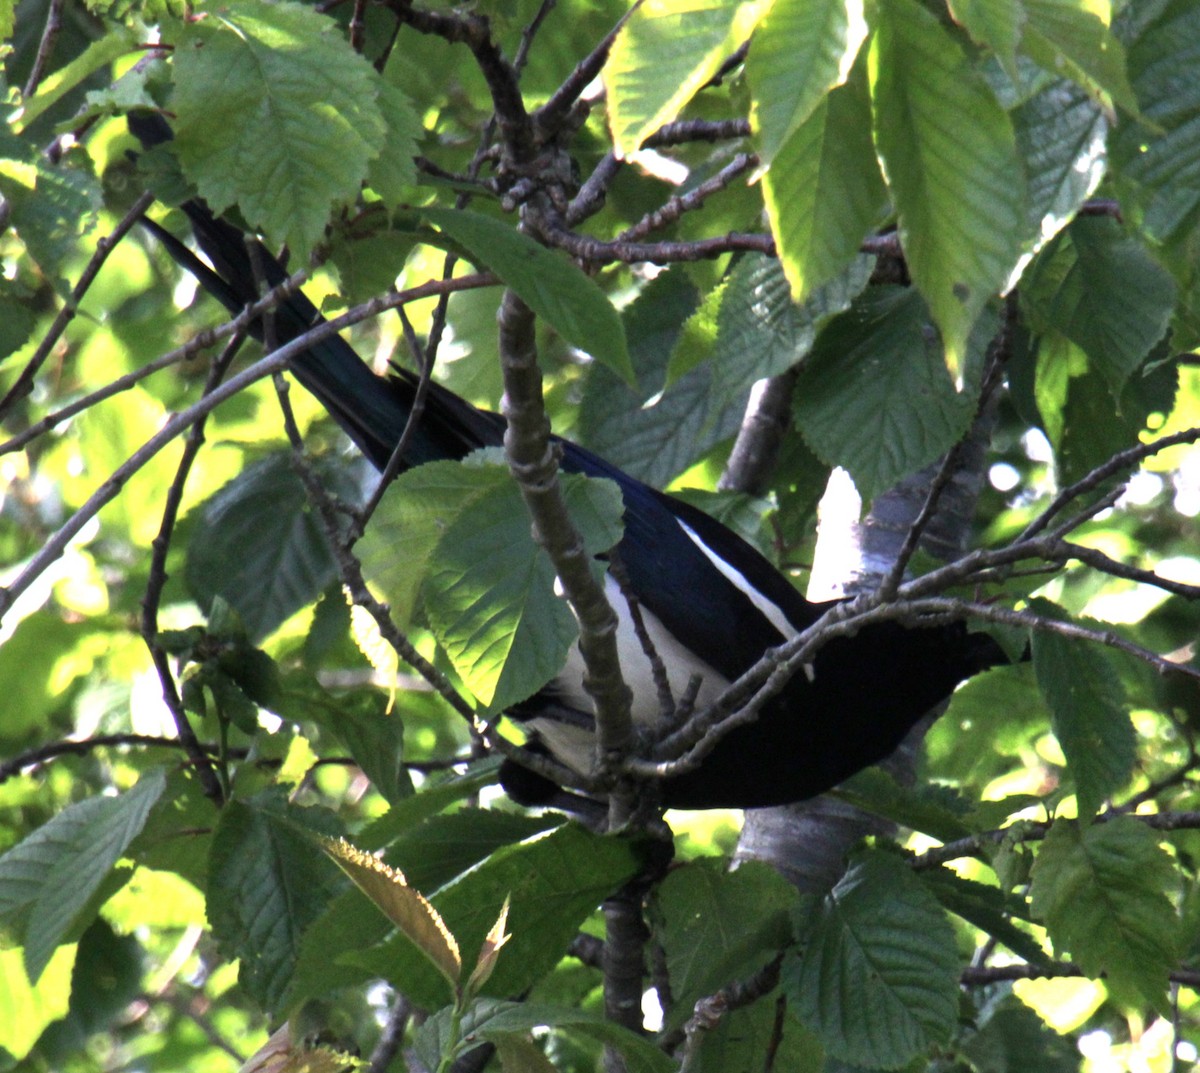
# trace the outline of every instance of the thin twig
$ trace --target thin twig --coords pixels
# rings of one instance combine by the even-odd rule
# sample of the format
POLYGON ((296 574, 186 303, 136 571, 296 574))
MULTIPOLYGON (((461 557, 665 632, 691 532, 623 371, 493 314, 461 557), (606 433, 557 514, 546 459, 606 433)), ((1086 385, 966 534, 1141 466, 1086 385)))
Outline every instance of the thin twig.
POLYGON ((662 206, 619 234, 615 242, 619 244, 631 243, 678 220, 684 213, 701 208, 708 197, 725 189, 740 175, 754 167, 758 162, 758 155, 751 153, 740 153, 716 174, 686 193, 672 196, 662 206))
POLYGON ((545 103, 533 113, 532 118, 535 128, 543 139, 556 134, 578 99, 588 86, 597 76, 607 61, 612 45, 620 31, 640 4, 638 0, 623 15, 587 57, 580 61, 545 103))
POLYGON ((666 147, 698 141, 714 142, 749 137, 751 131, 749 120, 736 118, 724 120, 683 120, 666 124, 643 142, 643 148, 655 148, 666 147))
POLYGON ((989 345, 984 378, 971 428, 945 455, 937 472, 927 491, 925 500, 917 516, 907 531, 904 541, 887 575, 878 587, 881 598, 887 600, 893 598, 926 529, 937 513, 944 492, 960 469, 962 455, 976 425, 982 418, 992 397, 1001 385, 1013 328, 1016 322, 1017 308, 1015 301, 1008 301, 1005 307, 1005 314, 998 332, 989 345))
MULTIPOLYGON (((159 641, 158 612, 167 577, 166 563, 188 476, 204 441, 205 417, 201 417, 188 430, 175 475, 167 489, 159 530, 152 542, 152 553, 146 589, 142 601, 141 632, 159 677, 164 702, 170 712, 180 740, 197 771, 204 794, 219 805, 226 797, 226 788, 219 773, 203 750, 191 726, 175 681, 169 656, 159 641)), ((204 390, 206 395, 220 384, 245 338, 244 333, 237 333, 231 338, 222 352, 211 364, 204 390)))
POLYGON ((53 52, 57 39, 62 27, 62 15, 66 0, 51 0, 39 45, 32 68, 22 91, 22 97, 27 100, 34 95, 44 75, 46 67, 53 52))
POLYGON ((1116 454, 1061 491, 1047 508, 1030 523, 1013 543, 1020 543, 1042 531, 1069 503, 1097 487, 1116 474, 1133 468, 1142 461, 1170 447, 1200 441, 1200 427, 1193 427, 1127 449, 1116 454))
POLYGON ((730 232, 725 235, 691 241, 637 242, 607 241, 577 234, 569 230, 563 222, 546 213, 541 222, 540 234, 547 244, 563 249, 579 260, 596 265, 618 262, 631 264, 646 262, 660 264, 708 260, 734 252, 753 252, 776 256, 775 240, 768 234, 730 232))
POLYGON ((404 458, 421 422, 432 373, 432 363, 421 347, 411 323, 403 307, 398 307, 398 312, 409 348, 420 369, 420 376, 403 432, 390 457, 371 496, 359 513, 356 522, 356 532, 361 534, 377 509, 386 491, 404 464, 404 458))
POLYGON ((153 201, 153 194, 146 192, 141 195, 109 235, 103 237, 98 241, 94 252, 77 283, 29 361, 0 403, 0 420, 6 415, 15 403, 27 396, 33 389, 35 378, 61 336, 76 315, 80 304, 115 246, 133 226, 153 201))
MULTIPOLYGON (((9 610, 15 601, 51 563, 57 560, 84 526, 109 502, 116 497, 129 479, 194 422, 251 384, 284 368, 295 357, 318 342, 347 327, 418 298, 494 284, 496 279, 488 273, 446 281, 436 280, 399 292, 390 292, 357 306, 336 318, 320 323, 243 371, 185 410, 168 419, 153 436, 128 458, 48 540, 7 587, 0 587, 0 620, 9 610)), ((254 319, 248 313, 264 303, 257 303, 240 316, 204 336, 207 343, 230 335, 254 319)))
MULTIPOLYGON (((100 748, 131 746, 158 747, 178 750, 184 747, 179 738, 131 733, 97 735, 82 739, 71 739, 52 742, 24 752, 0 762, 0 785, 28 768, 36 767, 62 756, 85 756, 100 748)), ((214 754, 218 751, 216 745, 201 743, 201 749, 207 754, 214 754)))

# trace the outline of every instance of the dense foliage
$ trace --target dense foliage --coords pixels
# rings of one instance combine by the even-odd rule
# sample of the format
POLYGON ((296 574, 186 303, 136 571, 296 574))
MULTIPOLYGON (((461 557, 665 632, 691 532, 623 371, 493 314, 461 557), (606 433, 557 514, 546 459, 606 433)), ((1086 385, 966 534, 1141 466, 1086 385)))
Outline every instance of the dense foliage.
MULTIPOLYGON (((1198 540, 1200 505, 1200 4, 1195 0, 645 0, 484 0, 461 8, 399 0, 143 2, 0 0, 6 104, 0 160, 0 1068, 233 1070, 287 1020, 254 1069, 401 1069, 589 1069, 734 1070, 1177 1068, 1195 1060, 1200 1023, 1198 540), (907 541, 854 614, 967 616, 1031 658, 972 679, 929 734, 915 787, 867 771, 837 793, 891 825, 854 846, 833 889, 802 894, 764 862, 728 869, 738 814, 669 814, 677 859, 664 875, 652 817, 630 814, 617 834, 514 808, 494 790, 498 756, 522 737, 501 715, 553 676, 580 631, 502 455, 414 468, 382 495, 313 399, 286 384, 283 359, 244 341, 252 313, 226 320, 137 222, 143 213, 184 237, 180 203, 196 196, 287 254, 297 284, 372 362, 422 366, 473 403, 496 410, 502 394, 646 481, 678 491, 749 537, 804 588, 816 549, 818 498, 839 466, 867 504, 924 469, 930 516, 965 465, 968 437, 990 436, 970 552, 947 567, 907 541), (535 314, 541 381, 518 378, 495 321, 503 301, 535 314), (763 382, 792 424, 781 445, 730 465, 731 443, 754 446, 763 382), (145 108, 168 117, 175 140, 143 152, 124 117, 145 108), (646 1019, 611 998, 647 988, 646 1019)), ((620 535, 620 503, 605 482, 573 480, 551 506, 600 551, 620 535)))

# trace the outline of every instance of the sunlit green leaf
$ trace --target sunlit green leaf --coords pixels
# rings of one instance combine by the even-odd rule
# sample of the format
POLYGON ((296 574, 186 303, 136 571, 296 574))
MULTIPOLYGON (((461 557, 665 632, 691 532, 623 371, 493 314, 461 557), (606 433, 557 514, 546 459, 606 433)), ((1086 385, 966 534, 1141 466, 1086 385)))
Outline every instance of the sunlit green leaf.
POLYGON ((822 96, 831 88, 845 80, 867 31, 861 0, 776 0, 754 34, 754 44, 747 61, 747 76, 752 92, 751 124, 758 136, 761 162, 768 165, 800 124, 810 115, 822 96))
POLYGON ((871 115, 864 65, 859 65, 846 84, 835 89, 786 140, 764 179, 764 198, 783 267, 796 301, 802 301, 852 263, 867 232, 881 217, 886 194, 871 138, 871 115))
POLYGON ((630 155, 661 125, 672 119, 729 56, 746 39, 769 4, 763 0, 723 3, 716 0, 650 0, 638 7, 618 37, 604 71, 614 143, 620 155, 630 155))
POLYGON ((286 243, 303 259, 322 235, 333 204, 351 198, 384 147, 387 129, 378 105, 380 81, 369 63, 351 49, 335 23, 308 7, 288 2, 268 3, 263 0, 223 0, 198 19, 184 23, 175 44, 175 143, 184 170, 216 213, 236 204, 249 222, 278 244, 286 243))
POLYGON ((35 984, 57 948, 143 826, 166 784, 161 770, 146 774, 135 787, 116 797, 86 799, 66 809, 0 858, 0 906, 6 915, 28 909, 24 927, 24 962, 31 981, 35 984))
POLYGON ((911 0, 888 0, 870 52, 876 142, 899 215, 901 240, 913 280, 926 299, 943 339, 947 365, 955 379, 962 376, 967 338, 986 302, 1003 287, 1017 260, 1020 233, 1028 211, 1024 173, 1019 164, 1011 121, 970 63, 962 47, 925 9, 911 0))

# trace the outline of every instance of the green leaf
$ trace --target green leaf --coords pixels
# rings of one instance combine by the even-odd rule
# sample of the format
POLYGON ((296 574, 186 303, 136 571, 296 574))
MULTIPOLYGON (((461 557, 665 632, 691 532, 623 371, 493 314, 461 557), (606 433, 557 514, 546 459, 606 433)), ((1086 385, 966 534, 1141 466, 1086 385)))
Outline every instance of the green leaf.
POLYGON ((152 771, 143 776, 132 789, 115 797, 91 798, 68 807, 0 858, 0 914, 6 917, 29 910, 24 927, 24 960, 30 981, 35 984, 55 953, 136 835, 140 832, 166 784, 162 771, 152 771))
POLYGON ((70 292, 65 276, 69 260, 79 253, 79 240, 95 227, 102 202, 100 185, 90 170, 90 160, 75 155, 60 166, 52 166, 22 140, 17 138, 5 127, 0 127, 0 193, 11 206, 11 221, 30 256, 53 282, 62 296, 70 292))
POLYGON ((921 878, 946 909, 1006 946, 1012 953, 1033 965, 1044 964, 1050 960, 1037 941, 1014 924, 1014 918, 1028 920, 1028 914, 1023 900, 1006 894, 1000 889, 964 878, 946 867, 922 871, 921 878))
MULTIPOLYGON (((387 131, 381 152, 369 165, 367 178, 369 186, 376 192, 389 209, 395 209, 413 196, 413 188, 417 181, 417 173, 414 158, 418 150, 418 141, 423 132, 420 121, 412 105, 402 90, 386 81, 379 86, 379 104, 387 131)), ((396 262, 397 275, 402 264, 402 260, 396 262)))
MULTIPOLYGON (((1052 727, 1067 760, 1067 769, 1075 784, 1080 816, 1093 816, 1105 799, 1128 782, 1136 755, 1136 741, 1118 674, 1096 645, 1045 631, 1034 631, 1032 642, 1033 663, 1038 683, 1052 714, 1052 727)), ((1033 607, 1041 613, 1049 606, 1038 600, 1033 607)))
POLYGON ((1050 715, 1028 666, 994 668, 970 679, 952 695, 949 709, 934 725, 926 739, 930 768, 941 777, 951 779, 980 795, 984 786, 1006 769, 1008 763, 1021 757, 1045 731, 1050 715), (977 747, 980 740, 988 743, 987 750, 977 747))
POLYGON ((1094 192, 1104 174, 1108 125, 1100 108, 1089 96, 1072 83, 1061 80, 1049 85, 1014 111, 1013 118, 1019 152, 1025 163, 1029 182, 1028 232, 1036 251, 1071 221, 1080 205, 1094 192))
POLYGON ((717 443, 737 432, 744 408, 744 399, 721 410, 713 397, 711 364, 706 362, 716 335, 716 310, 719 294, 702 311, 696 312, 697 293, 684 270, 676 268, 659 275, 646 286, 624 314, 639 382, 634 390, 604 368, 593 368, 589 375, 580 412, 581 440, 605 459, 654 486, 664 487, 717 443), (692 370, 662 389, 668 369, 684 367, 692 370), (700 355, 682 359, 677 351, 695 345, 700 355))
POLYGON ((414 792, 412 782, 404 763, 404 726, 398 711, 390 710, 387 695, 376 689, 335 695, 326 691, 316 679, 302 672, 294 672, 284 681, 280 698, 271 708, 280 716, 297 720, 312 719, 337 736, 381 796, 390 804, 406 799, 414 792))
POLYGON ((1153 415, 1171 413, 1179 385, 1178 371, 1173 362, 1166 362, 1147 372, 1135 373, 1116 398, 1101 374, 1090 371, 1069 381, 1065 403, 1061 409, 1062 433, 1055 441, 1057 478, 1064 484, 1079 479, 1116 453, 1139 443, 1143 429, 1154 426, 1153 415))
POLYGON ((722 860, 708 859, 685 864, 671 872, 655 892, 651 911, 655 924, 655 936, 665 952, 674 1001, 664 1027, 677 1027, 693 1014, 696 1001, 757 970, 792 940, 789 915, 798 898, 797 891, 772 868, 755 861, 743 865, 734 872, 726 872, 722 860))
POLYGON ((1117 179, 1124 186, 1132 185, 1144 216, 1143 228, 1160 243, 1184 236, 1195 224, 1195 213, 1200 204, 1200 81, 1190 77, 1200 62, 1200 9, 1190 0, 1172 0, 1142 31, 1129 46, 1128 63, 1130 77, 1142 111, 1143 123, 1122 122, 1113 133, 1111 151, 1117 179))
POLYGON ((773 235, 795 300, 802 301, 854 261, 864 236, 880 220, 887 196, 872 142, 871 113, 864 65, 859 64, 847 83, 831 92, 789 136, 764 177, 764 198, 773 235))
POLYGON ((1024 17, 1022 6, 1009 0, 949 0, 949 7, 955 22, 962 26, 975 42, 991 49, 1014 82, 1019 80, 1016 54, 1024 17))
MULTIPOLYGON (((299 609, 315 601, 336 577, 336 569, 325 533, 293 468, 289 452, 279 452, 252 464, 206 501, 189 544, 185 578, 192 595, 204 609, 218 596, 237 610, 250 636, 256 640, 267 636, 299 609)), ((344 470, 324 466, 323 474, 335 483, 335 491, 357 498, 344 470)))
POLYGON ((505 846, 521 842, 561 825, 566 819, 560 814, 550 813, 534 816, 474 808, 465 808, 455 812, 434 816, 404 832, 387 846, 385 860, 401 869, 413 886, 425 892, 440 888, 505 846))
POLYGON ((473 260, 494 272, 538 315, 572 345, 595 358, 630 383, 634 378, 620 317, 598 284, 563 256, 544 247, 505 222, 467 211, 428 208, 421 211, 432 223, 468 250, 473 260))
POLYGON ((22 951, 17 948, 0 950, 0 1048, 19 1061, 26 1057, 46 1028, 67 1013, 71 996, 71 978, 77 947, 65 945, 53 955, 35 986, 30 983, 22 963, 22 951))
POLYGON ((961 1044, 962 1051, 971 1062, 971 1068, 981 1073, 1009 1073, 1018 1069, 1025 1073, 1079 1073, 1079 1050, 1072 1039, 1058 1034, 1048 1027, 1036 1013, 1014 996, 1008 994, 989 1004, 985 1020, 977 1032, 968 1036, 961 1044))
POLYGON ((886 287, 867 290, 845 314, 835 318, 823 329, 801 374, 796 393, 795 414, 805 440, 822 461, 848 469, 864 499, 869 499, 893 486, 897 480, 934 461, 960 438, 973 416, 975 404, 969 393, 957 393, 936 344, 927 337, 927 308, 914 290, 886 287), (872 436, 863 436, 862 429, 872 429, 872 436))
MULTIPOLYGON (((579 630, 567 604, 554 591, 555 572, 548 556, 532 542, 528 515, 519 490, 506 468, 476 459, 467 464, 435 463, 417 468, 399 480, 366 555, 368 572, 402 610, 409 608, 418 583, 430 626, 468 687, 490 710, 498 711, 536 691, 561 668, 579 630), (394 549, 400 543, 407 549, 403 563, 397 567, 394 549)), ((615 485, 564 474, 561 483, 570 513, 593 555, 607 550, 620 539, 621 496, 615 485)))
POLYGON ((37 317, 30 305, 19 300, 7 293, 8 285, 6 281, 0 281, 0 363, 27 342, 37 322, 37 317))
POLYGON ((94 627, 82 622, 64 622, 56 613, 36 612, 18 623, 15 630, 3 640, 3 657, 0 661, 0 693, 5 699, 5 711, 0 723, 0 740, 6 754, 13 755, 24 746, 32 732, 44 733, 48 725, 47 717, 64 706, 61 690, 52 687, 54 672, 64 652, 85 651, 89 636, 94 636, 94 627))
POLYGON ((1177 291, 1169 274, 1149 256, 1144 243, 1123 235, 1117 222, 1102 218, 1081 218, 1073 222, 1054 245, 1046 250, 1027 273, 1021 296, 1040 328, 1056 330, 1085 351, 1093 368, 1101 373, 1115 395, 1167 330, 1177 291))
POLYGON ((635 10, 614 44, 604 72, 609 120, 618 156, 633 155, 647 137, 665 123, 673 119, 698 90, 713 77, 732 51, 747 39, 769 4, 764 0, 721 2, 717 0, 648 0, 635 10))
POLYGON ((751 125, 758 137, 760 160, 768 166, 785 142, 809 116, 829 89, 845 81, 868 31, 860 0, 776 0, 755 31, 752 49, 746 61, 746 77, 752 92, 751 125))
MULTIPOLYGON (((502 848, 430 896, 430 900, 459 942, 465 964, 472 964, 506 897, 512 897, 508 925, 512 937, 484 990, 491 995, 519 994, 554 968, 581 924, 602 900, 638 871, 641 863, 629 844, 619 839, 594 835, 575 824, 567 824, 502 848)), ((397 983, 419 1004, 434 1007, 444 999, 439 979, 404 936, 398 936, 370 950, 345 956, 345 960, 397 983)))
POLYGON ((124 26, 110 24, 105 27, 105 32, 68 63, 49 74, 40 84, 35 95, 24 102, 12 119, 13 129, 18 132, 24 130, 46 111, 92 74, 134 48, 138 42, 133 32, 124 26))
POLYGON ((778 375, 795 365, 810 351, 818 330, 833 316, 846 310, 867 285, 875 259, 860 255, 840 274, 798 306, 793 301, 788 284, 778 260, 754 257, 741 260, 730 275, 717 317, 717 333, 711 356, 711 394, 716 405, 723 408, 739 402, 758 379, 778 375))
POLYGON ((850 1073, 844 1066, 826 1062, 824 1052, 816 1036, 803 1026, 789 1007, 781 1018, 779 1002, 769 996, 748 1007, 731 1010, 701 1036, 697 1060, 688 1064, 688 1073, 728 1073, 732 1070, 752 1070, 761 1068, 763 1055, 771 1055, 774 1061, 771 1068, 789 1073, 850 1073))
POLYGON ((443 810, 478 793, 481 789, 494 783, 500 764, 498 756, 470 764, 462 774, 454 773, 437 781, 429 781, 416 793, 393 805, 389 810, 362 830, 356 837, 358 844, 369 850, 381 848, 443 810))
POLYGON ((913 280, 924 295, 943 338, 947 365, 956 380, 961 378, 970 329, 988 300, 1003 287, 1019 256, 1019 240, 1027 214, 1027 193, 1010 120, 968 59, 961 45, 916 0, 887 0, 870 55, 876 143, 896 203, 903 248, 913 280))
POLYGON ((1131 817, 1120 817, 1110 822, 1085 826, 1070 820, 1056 820, 1041 847, 1032 872, 1031 904, 1034 914, 1045 922, 1057 952, 1068 951, 1090 977, 1104 975, 1112 987, 1132 989, 1162 1012, 1167 1009, 1168 972, 1177 966, 1179 919, 1168 895, 1177 882, 1170 855, 1158 844, 1157 835, 1131 817))
MULTIPOLYGON (((430 462, 400 474, 387 491, 361 542, 356 546, 368 581, 383 593, 400 628, 406 628, 416 608, 422 584, 435 561, 438 544, 451 524, 464 513, 469 515, 479 502, 504 483, 499 466, 465 465, 455 461, 430 462), (404 556, 397 556, 396 547, 404 547, 404 556)), ((525 537, 522 547, 530 543, 525 537)))
POLYGON ((227 957, 240 960, 239 982, 264 1010, 274 1010, 283 998, 295 970, 303 933, 319 916, 340 886, 337 867, 315 848, 313 835, 339 835, 331 815, 317 809, 301 809, 287 804, 274 792, 249 802, 231 801, 222 811, 210 848, 207 893, 209 922, 227 957))
POLYGON ((965 837, 972 833, 970 826, 963 821, 961 803, 952 799, 948 803, 942 787, 917 785, 903 786, 881 767, 871 767, 859 772, 837 787, 834 793, 839 799, 912 830, 926 834, 945 842, 965 837))
POLYGON ((302 263, 323 234, 333 205, 355 197, 372 161, 384 150, 387 128, 377 103, 381 82, 370 63, 352 49, 335 22, 298 3, 257 0, 220 0, 209 5, 201 18, 183 23, 174 54, 175 89, 170 105, 176 115, 175 142, 182 168, 217 214, 236 204, 251 226, 262 230, 273 244, 287 244, 302 263))
POLYGON ((896 1068, 937 1043, 947 1041, 957 1021, 959 963, 952 929, 938 903, 898 857, 877 851, 858 855, 813 918, 802 955, 785 973, 784 988, 803 1021, 816 1032, 830 1056, 860 1065, 896 1068))
POLYGON ((1129 84, 1125 63, 1124 49, 1120 41, 1100 17, 1089 0, 1021 0, 1025 18, 1022 36, 1023 51, 1045 69, 1056 74, 1065 73, 1091 93, 1106 96, 1113 103, 1134 115, 1138 115, 1138 102, 1129 84))

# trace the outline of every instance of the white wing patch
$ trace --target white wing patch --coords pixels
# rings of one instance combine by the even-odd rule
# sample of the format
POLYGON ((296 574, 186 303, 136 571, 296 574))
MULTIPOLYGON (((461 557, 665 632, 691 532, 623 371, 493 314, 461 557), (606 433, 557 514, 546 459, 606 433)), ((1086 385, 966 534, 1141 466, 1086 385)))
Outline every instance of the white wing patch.
POLYGON ((681 520, 676 519, 684 532, 722 575, 741 591, 781 634, 786 641, 795 637, 798 631, 793 627, 781 609, 758 590, 738 571, 706 545, 699 535, 681 520))

